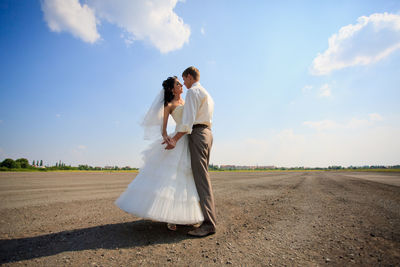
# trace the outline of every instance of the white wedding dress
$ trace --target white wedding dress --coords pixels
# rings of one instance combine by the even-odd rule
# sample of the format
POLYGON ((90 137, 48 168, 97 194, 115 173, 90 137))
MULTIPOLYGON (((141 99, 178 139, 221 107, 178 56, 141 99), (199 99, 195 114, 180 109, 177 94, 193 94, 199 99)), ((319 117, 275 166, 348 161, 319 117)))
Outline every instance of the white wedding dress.
MULTIPOLYGON (((144 164, 136 177, 128 186, 125 192, 124 191, 114 203, 121 209, 138 217, 164 222, 178 224, 194 224, 202 222, 204 218, 199 203, 199 197, 196 188, 191 167, 190 154, 188 144, 188 136, 184 135, 177 143, 175 148, 171 150, 165 150, 165 145, 162 145, 162 139, 157 140, 151 144, 149 148, 143 152, 143 156, 144 164)), ((183 106, 177 106, 171 114, 178 127, 182 120, 183 106)))

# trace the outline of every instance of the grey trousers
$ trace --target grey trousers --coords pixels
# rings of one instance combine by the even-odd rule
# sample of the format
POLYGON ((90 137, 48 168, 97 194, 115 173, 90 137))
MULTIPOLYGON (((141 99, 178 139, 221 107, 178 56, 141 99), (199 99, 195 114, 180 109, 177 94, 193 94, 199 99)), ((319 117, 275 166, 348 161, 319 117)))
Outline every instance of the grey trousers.
POLYGON ((210 153, 213 141, 213 137, 210 128, 206 127, 194 127, 191 134, 189 136, 189 147, 191 158, 191 164, 195 183, 200 199, 200 204, 204 217, 203 225, 208 225, 215 230, 216 228, 216 214, 215 209, 213 192, 208 169, 210 153))

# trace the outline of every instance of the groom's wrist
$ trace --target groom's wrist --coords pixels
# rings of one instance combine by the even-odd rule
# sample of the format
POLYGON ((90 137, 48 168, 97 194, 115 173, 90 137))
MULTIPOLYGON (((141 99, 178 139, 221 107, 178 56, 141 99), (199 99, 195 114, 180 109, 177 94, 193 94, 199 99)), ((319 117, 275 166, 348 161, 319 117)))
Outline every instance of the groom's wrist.
POLYGON ((185 136, 185 132, 178 132, 173 138, 173 139, 176 143, 184 134, 185 136))

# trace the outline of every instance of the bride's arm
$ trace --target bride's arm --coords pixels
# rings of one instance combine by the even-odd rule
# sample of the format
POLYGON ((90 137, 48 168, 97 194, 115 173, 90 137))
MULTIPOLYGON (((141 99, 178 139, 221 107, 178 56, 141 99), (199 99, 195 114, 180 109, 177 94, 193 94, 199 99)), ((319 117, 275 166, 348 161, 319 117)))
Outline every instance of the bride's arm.
POLYGON ((162 136, 165 142, 168 138, 169 139, 167 132, 167 127, 168 119, 170 112, 171 105, 169 104, 166 106, 164 106, 163 124, 162 131, 162 136))

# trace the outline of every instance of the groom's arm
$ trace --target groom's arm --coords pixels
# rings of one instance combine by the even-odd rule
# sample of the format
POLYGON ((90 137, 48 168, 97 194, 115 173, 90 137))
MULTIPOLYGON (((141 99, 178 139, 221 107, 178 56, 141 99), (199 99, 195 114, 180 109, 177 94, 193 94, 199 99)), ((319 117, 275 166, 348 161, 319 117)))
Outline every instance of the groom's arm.
POLYGON ((168 144, 165 149, 167 149, 167 150, 175 148, 176 144, 180 138, 186 134, 186 132, 179 132, 175 134, 175 136, 168 141, 167 140, 168 144))
POLYGON ((197 95, 193 91, 189 89, 186 96, 185 101, 183 113, 182 121, 181 125, 178 126, 178 131, 173 138, 172 137, 169 143, 168 141, 168 147, 167 145, 166 149, 173 149, 176 145, 180 138, 186 134, 190 134, 196 117, 197 112, 200 102, 197 95))
POLYGON ((198 95, 198 91, 192 91, 195 89, 189 89, 186 96, 185 101, 182 118, 182 121, 180 125, 178 125, 177 130, 179 132, 190 134, 191 134, 193 125, 195 121, 196 117, 200 104, 200 96, 198 95))

